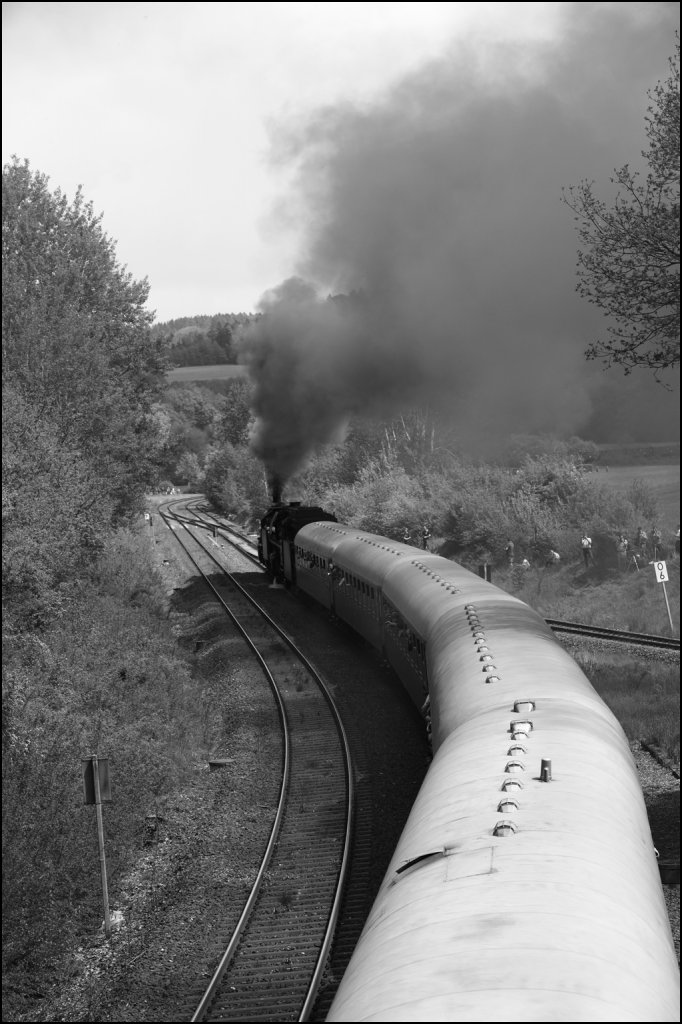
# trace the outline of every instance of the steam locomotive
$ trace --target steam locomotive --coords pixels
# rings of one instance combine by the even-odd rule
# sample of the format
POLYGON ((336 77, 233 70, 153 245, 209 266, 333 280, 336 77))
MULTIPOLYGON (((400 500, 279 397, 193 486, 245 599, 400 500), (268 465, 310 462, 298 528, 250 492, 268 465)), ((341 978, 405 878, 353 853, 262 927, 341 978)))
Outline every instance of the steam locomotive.
POLYGON ((381 650, 429 723, 433 758, 357 946, 326 1018, 330 1021, 679 1021, 679 972, 644 801, 629 745, 620 725, 541 617, 527 605, 453 562, 411 546, 345 526, 319 509, 277 502, 261 520, 260 559, 276 577, 310 595, 381 650))

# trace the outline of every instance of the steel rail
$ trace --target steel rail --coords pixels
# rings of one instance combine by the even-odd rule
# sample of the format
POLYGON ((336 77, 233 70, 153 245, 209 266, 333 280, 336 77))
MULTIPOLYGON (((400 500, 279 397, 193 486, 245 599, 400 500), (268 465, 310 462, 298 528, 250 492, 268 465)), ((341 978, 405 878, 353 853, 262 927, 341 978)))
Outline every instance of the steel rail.
POLYGON ((668 637, 624 631, 606 627, 601 627, 552 619, 546 619, 547 623, 553 631, 568 633, 594 638, 666 649, 680 651, 680 638, 668 637))
POLYGON ((186 525, 193 525, 199 528, 220 531, 220 533, 228 543, 260 568, 264 568, 258 557, 257 548, 239 529, 227 523, 221 521, 219 517, 204 506, 200 506, 192 510, 192 514, 198 518, 183 520, 186 525), (207 523, 207 519, 213 520, 207 523))
MULTIPOLYGON (((176 539, 215 597, 241 634, 262 668, 275 698, 282 727, 284 748, 281 786, 276 811, 267 845, 257 875, 229 943, 192 1017, 192 1022, 204 1019, 205 1013, 212 1002, 240 941, 261 888, 265 873, 272 859, 285 809, 291 769, 291 749, 290 732, 285 708, 274 678, 262 656, 227 604, 218 592, 187 548, 173 530, 176 539)), ((187 531, 187 524, 172 512, 165 513, 160 510, 159 514, 164 522, 175 521, 187 531)))
MULTIPOLYGON (((547 624, 556 632, 563 632, 601 639, 607 639, 615 641, 659 648, 665 650, 679 650, 680 646, 679 638, 645 634, 571 622, 553 619, 546 619, 547 624)), ((232 533, 247 545, 248 539, 235 528, 216 521, 216 529, 220 529, 225 534, 232 533)), ((245 551, 242 544, 237 544, 226 535, 227 540, 252 560, 260 565, 257 556, 245 551)), ((212 513, 206 512, 213 519, 217 519, 212 513)))
MULTIPOLYGON (((168 511, 159 513, 166 523, 173 521, 180 525, 192 539, 256 610, 304 666, 310 677, 314 679, 330 710, 341 742, 346 773, 345 781, 347 797, 345 839, 338 869, 335 893, 328 915, 328 920, 298 1020, 308 1020, 317 996, 338 921, 343 891, 349 868, 349 853, 355 810, 355 795, 349 743, 330 692, 316 671, 290 638, 267 614, 233 576, 191 531, 190 526, 205 528, 205 523, 185 519, 174 508, 179 502, 168 503, 168 511)), ((253 887, 232 937, 192 1019, 193 1021, 203 1019, 217 992, 248 924, 276 845, 286 807, 286 789, 291 777, 290 742, 286 711, 275 680, 252 640, 175 531, 173 532, 183 549, 256 655, 276 696, 286 738, 286 766, 276 815, 267 849, 253 887)))
MULTIPOLYGON (((601 639, 652 647, 664 650, 680 650, 680 638, 627 631, 548 618, 546 622, 554 632, 561 632, 584 636, 588 638, 601 639)), ((201 512, 215 521, 215 528, 220 530, 225 534, 232 533, 247 545, 249 543, 247 538, 232 526, 219 522, 218 517, 204 508, 201 512)), ((245 550, 242 544, 236 543, 227 535, 225 539, 253 561, 260 565, 257 556, 245 550)))

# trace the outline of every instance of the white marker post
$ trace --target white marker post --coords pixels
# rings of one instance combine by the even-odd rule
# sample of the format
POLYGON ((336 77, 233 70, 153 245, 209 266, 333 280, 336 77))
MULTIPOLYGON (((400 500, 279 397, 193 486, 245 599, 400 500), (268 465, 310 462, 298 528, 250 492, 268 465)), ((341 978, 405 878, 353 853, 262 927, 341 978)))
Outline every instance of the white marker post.
POLYGON ((671 632, 671 635, 674 635, 674 628, 665 584, 668 580, 668 575, 666 561, 659 560, 652 563, 654 566, 657 581, 662 584, 665 601, 668 614, 671 632))
POLYGON ((152 542, 155 543, 155 537, 153 515, 148 511, 144 511, 144 519, 149 522, 149 524, 151 531, 152 542))

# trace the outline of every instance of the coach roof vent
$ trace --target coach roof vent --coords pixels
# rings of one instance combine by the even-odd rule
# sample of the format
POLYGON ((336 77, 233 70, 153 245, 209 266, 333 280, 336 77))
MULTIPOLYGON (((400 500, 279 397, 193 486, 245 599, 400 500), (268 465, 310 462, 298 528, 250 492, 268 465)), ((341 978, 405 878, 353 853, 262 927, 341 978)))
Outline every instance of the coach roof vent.
POLYGON ((498 836, 508 836, 513 835, 517 832, 517 827, 514 822, 507 820, 503 820, 496 824, 493 830, 493 835, 498 836))
POLYGON ((512 720, 510 723, 510 731, 514 739, 518 736, 528 735, 533 729, 533 722, 530 720, 512 720))
POLYGON ((526 714, 535 710, 536 706, 535 701, 528 699, 522 699, 514 702, 513 711, 516 714, 526 714))

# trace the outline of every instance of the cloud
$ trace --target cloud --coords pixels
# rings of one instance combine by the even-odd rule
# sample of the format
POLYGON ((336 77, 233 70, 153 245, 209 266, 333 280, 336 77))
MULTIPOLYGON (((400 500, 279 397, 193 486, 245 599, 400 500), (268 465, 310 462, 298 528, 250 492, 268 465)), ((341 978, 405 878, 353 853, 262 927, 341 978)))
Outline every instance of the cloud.
POLYGON ((255 383, 256 449, 273 475, 286 479, 316 446, 338 436, 350 414, 382 415, 421 401, 446 413, 465 441, 533 431, 578 432, 592 414, 592 369, 584 362, 583 351, 603 325, 599 314, 575 295, 576 236, 570 211, 561 202, 561 188, 588 176, 607 181, 613 167, 638 157, 645 143, 646 90, 666 74, 677 13, 669 3, 630 10, 635 5, 569 4, 559 40, 524 45, 497 43, 485 51, 461 44, 397 83, 372 103, 328 105, 303 119, 280 125, 273 141, 273 156, 295 176, 292 191, 280 207, 279 216, 302 225, 304 239, 295 276, 262 298, 263 318, 246 333, 241 346, 255 383), (328 294, 356 294, 351 302, 328 301, 328 294))

